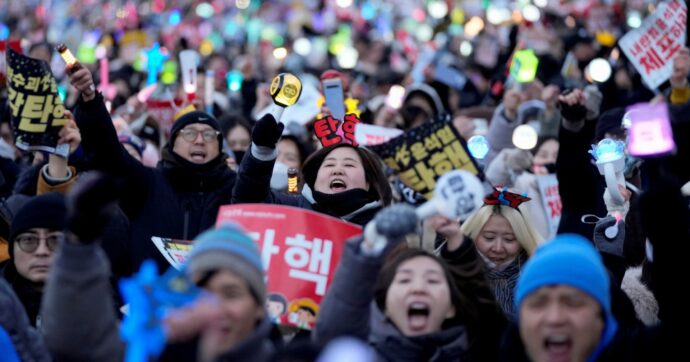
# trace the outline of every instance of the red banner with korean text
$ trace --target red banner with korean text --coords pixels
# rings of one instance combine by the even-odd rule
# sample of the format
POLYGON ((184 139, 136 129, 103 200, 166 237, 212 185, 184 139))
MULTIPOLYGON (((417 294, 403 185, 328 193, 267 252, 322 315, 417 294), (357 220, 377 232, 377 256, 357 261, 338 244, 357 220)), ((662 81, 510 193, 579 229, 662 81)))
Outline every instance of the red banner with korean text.
POLYGON ((332 280, 343 250, 345 240, 362 233, 362 228, 329 216, 308 210, 286 206, 262 204, 240 204, 223 206, 219 210, 216 226, 220 225, 224 222, 234 222, 240 225, 258 244, 267 273, 268 285, 268 294, 266 304, 270 317, 275 323, 307 329, 312 329, 318 315, 319 306, 332 280))
POLYGON ((686 45, 686 29, 687 7, 684 1, 676 0, 659 3, 654 13, 645 19, 641 26, 625 34, 619 41, 619 46, 643 78, 645 83, 653 90, 671 77, 674 56, 680 48, 686 45))
POLYGON ((429 200, 432 198, 437 179, 444 174, 455 169, 464 169, 476 175, 480 173, 474 159, 470 156, 464 140, 458 134, 453 125, 448 122, 437 121, 428 123, 407 131, 402 135, 382 144, 367 146, 381 157, 387 165, 399 175, 402 182, 429 200))

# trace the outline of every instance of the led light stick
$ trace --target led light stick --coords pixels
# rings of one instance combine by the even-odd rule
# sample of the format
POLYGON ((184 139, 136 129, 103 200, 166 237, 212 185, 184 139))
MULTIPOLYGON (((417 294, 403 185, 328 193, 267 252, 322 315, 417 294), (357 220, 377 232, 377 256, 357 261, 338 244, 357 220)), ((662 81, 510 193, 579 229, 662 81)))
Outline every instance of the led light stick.
POLYGON ((440 214, 450 219, 464 221, 483 204, 484 189, 480 180, 473 174, 465 170, 454 170, 445 174, 439 178, 436 184, 433 198, 417 208, 416 212, 419 219, 425 219, 435 215, 440 214))
POLYGON ((475 159, 480 160, 485 158, 489 151, 489 144, 485 136, 479 135, 475 135, 470 138, 467 143, 468 149, 470 153, 475 159))
POLYGON ((184 50, 180 52, 180 62, 183 85, 183 88, 190 102, 194 100, 197 89, 197 67, 199 63, 199 54, 193 50, 184 50))
MULTIPOLYGON (((81 66, 76 58, 72 53, 66 46, 66 45, 61 43, 57 45, 56 49, 60 55, 67 65, 70 71, 79 69, 81 66)), ((89 88, 89 92, 85 92, 85 95, 90 96, 95 92, 95 87, 92 83, 89 88)))
POLYGON ((663 103, 657 104, 638 104, 630 107, 624 118, 629 119, 629 137, 628 150, 631 155, 637 157, 646 157, 662 155, 672 153, 676 150, 676 147, 668 114, 667 105, 663 103))
POLYGON ((212 70, 205 70, 205 77, 204 100, 206 111, 209 115, 213 113, 213 100, 215 81, 214 76, 215 78, 215 72, 212 70))
POLYGON ((295 168, 289 168, 288 171, 288 190, 287 190, 289 194, 299 194, 299 178, 298 174, 299 174, 298 170, 295 168))
POLYGON ((154 43, 150 49, 146 50, 147 66, 147 85, 149 85, 157 83, 158 77, 158 73, 162 67, 165 60, 168 58, 167 51, 165 52, 161 50, 159 43, 154 43))
POLYGON ((601 175, 605 176, 606 185, 614 203, 618 205, 623 205, 625 200, 618 188, 619 185, 625 185, 625 181, 623 173, 625 166, 625 159, 624 155, 625 145, 623 141, 614 140, 607 138, 601 141, 589 151, 595 158, 597 167, 601 175))
POLYGON ((512 141, 515 146, 520 149, 525 150, 529 150, 533 149, 536 145, 538 141, 538 137, 537 133, 533 127, 529 125, 524 124, 515 128, 512 137, 512 141))
POLYGON ((298 102, 302 89, 302 85, 300 79, 291 73, 281 73, 274 78, 270 86, 269 92, 274 102, 271 108, 270 112, 278 122, 279 121, 286 107, 293 105, 298 102))

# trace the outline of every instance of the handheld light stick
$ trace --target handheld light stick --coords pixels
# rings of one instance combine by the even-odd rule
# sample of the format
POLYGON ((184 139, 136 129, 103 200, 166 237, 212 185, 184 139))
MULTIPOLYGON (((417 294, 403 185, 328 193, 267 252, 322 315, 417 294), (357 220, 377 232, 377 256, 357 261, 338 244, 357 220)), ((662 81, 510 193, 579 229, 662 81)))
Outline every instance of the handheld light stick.
POLYGON ((465 220, 483 204, 484 189, 480 180, 474 175, 468 171, 464 170, 454 170, 445 174, 438 179, 434 192, 433 198, 417 208, 416 213, 419 219, 423 220, 435 215, 440 214, 450 219, 462 221, 465 220))
POLYGON ((533 149, 536 145, 538 141, 538 136, 536 131, 533 126, 528 125, 524 124, 515 128, 512 137, 512 141, 515 146, 520 149, 525 150, 529 150, 533 149))
POLYGON ((193 50, 184 50, 180 52, 180 64, 183 83, 183 87, 188 99, 190 102, 194 100, 197 89, 197 68, 199 61, 199 54, 193 50))
POLYGON ((475 159, 479 160, 483 160, 489 152, 489 145, 488 141, 485 136, 481 135, 474 135, 467 141, 467 145, 470 153, 475 159))
MULTIPOLYGON (((60 55, 67 65, 69 69, 77 69, 80 65, 78 61, 71 51, 67 47, 65 44, 61 43, 56 46, 56 49, 60 55)), ((86 95, 89 96, 95 92, 95 87, 92 83, 89 88, 89 93, 85 92, 86 95)))
POLYGON ((205 85, 204 83, 205 88, 204 97, 206 111, 209 115, 213 113, 213 100, 215 81, 214 76, 215 78, 215 72, 212 70, 206 70, 205 73, 205 85))
POLYGON ((605 176, 606 185, 614 203, 618 205, 623 205, 625 200, 618 188, 618 185, 625 185, 625 181, 623 173, 625 166, 625 159, 624 155, 625 143, 621 141, 614 140, 606 138, 601 141, 589 151, 595 157, 597 167, 601 175, 605 176))
POLYGON ((619 230, 618 223, 622 218, 622 216, 620 212, 614 212, 613 215, 616 221, 612 226, 606 228, 604 231, 605 236, 609 239, 614 239, 618 234, 619 230))
POLYGON ((286 107, 293 105, 298 101, 302 91, 302 85, 300 79, 291 73, 281 73, 274 78, 270 86, 269 92, 274 102, 270 110, 270 112, 278 122, 279 121, 286 107))

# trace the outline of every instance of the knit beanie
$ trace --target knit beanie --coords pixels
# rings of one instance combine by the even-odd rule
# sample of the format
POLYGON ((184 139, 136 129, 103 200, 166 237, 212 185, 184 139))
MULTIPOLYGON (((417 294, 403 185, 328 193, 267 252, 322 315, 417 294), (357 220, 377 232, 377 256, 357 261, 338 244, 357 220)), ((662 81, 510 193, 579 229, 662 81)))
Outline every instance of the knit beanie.
POLYGON ((33 228, 43 228, 51 230, 62 231, 66 228, 66 215, 67 213, 64 196, 59 193, 50 193, 32 198, 22 206, 19 209, 15 214, 11 224, 8 249, 11 258, 13 258, 13 248, 15 238, 22 233, 33 228))
POLYGON ((221 150, 223 138, 223 135, 219 124, 215 118, 207 113, 199 111, 194 111, 183 114, 176 120, 171 129, 169 145, 170 152, 171 151, 178 132, 186 126, 190 124, 199 123, 208 125, 221 133, 218 136, 219 146, 219 150, 221 150))
POLYGON ((515 299, 516 307, 518 311, 524 299, 531 293, 544 286, 565 285, 576 288, 588 294, 600 304, 605 317, 605 325, 599 345, 589 360, 593 360, 608 344, 613 338, 617 329, 617 324, 611 312, 611 301, 609 285, 609 275, 598 252, 589 241, 581 236, 573 234, 560 234, 550 241, 541 245, 530 258, 522 270, 515 291, 515 299))
POLYGON ((622 124, 623 118, 626 112, 625 109, 620 107, 611 109, 601 114, 598 121, 596 125, 595 136, 596 139, 599 140, 603 139, 607 133, 612 133, 614 134, 621 133, 623 130, 622 124))
POLYGON ((218 228, 209 230, 203 233, 196 238, 187 263, 187 272, 190 277, 196 274, 222 269, 229 271, 245 280, 259 305, 264 305, 266 296, 266 286, 264 280, 264 270, 260 252, 254 240, 235 224, 231 223, 225 223, 218 228))

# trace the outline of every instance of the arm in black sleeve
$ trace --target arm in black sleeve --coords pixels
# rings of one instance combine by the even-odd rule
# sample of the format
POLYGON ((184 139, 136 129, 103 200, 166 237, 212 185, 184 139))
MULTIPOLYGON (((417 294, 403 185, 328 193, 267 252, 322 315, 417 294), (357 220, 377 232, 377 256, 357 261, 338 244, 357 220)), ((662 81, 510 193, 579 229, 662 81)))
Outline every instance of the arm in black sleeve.
POLYGON ((82 148, 93 157, 95 168, 122 178, 124 184, 123 205, 139 205, 146 197, 148 184, 143 182, 151 171, 131 156, 120 143, 110 115, 105 106, 102 94, 97 92, 96 98, 86 102, 80 97, 75 110, 75 118, 82 135, 82 148))
POLYGON ((258 147, 252 144, 250 149, 243 158, 240 164, 232 196, 232 204, 245 203, 273 203, 273 196, 270 190, 270 182, 276 158, 268 156, 262 160, 253 155, 252 149, 258 147))

